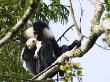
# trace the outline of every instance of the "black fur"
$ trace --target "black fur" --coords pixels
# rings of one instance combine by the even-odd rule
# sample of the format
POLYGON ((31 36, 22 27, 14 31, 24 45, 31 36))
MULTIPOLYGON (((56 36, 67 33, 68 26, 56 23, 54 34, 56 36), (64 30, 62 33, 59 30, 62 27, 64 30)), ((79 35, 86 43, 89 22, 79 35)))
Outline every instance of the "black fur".
POLYGON ((36 47, 35 47, 31 49, 29 49, 26 45, 25 47, 22 54, 22 60, 26 61, 33 60, 34 55, 35 53, 36 47))
POLYGON ((36 47, 35 47, 31 49, 28 48, 27 45, 23 48, 23 53, 20 55, 23 57, 21 57, 23 61, 24 63, 25 61, 26 67, 27 68, 34 74, 36 74, 36 59, 34 59, 34 55, 35 53, 36 47))

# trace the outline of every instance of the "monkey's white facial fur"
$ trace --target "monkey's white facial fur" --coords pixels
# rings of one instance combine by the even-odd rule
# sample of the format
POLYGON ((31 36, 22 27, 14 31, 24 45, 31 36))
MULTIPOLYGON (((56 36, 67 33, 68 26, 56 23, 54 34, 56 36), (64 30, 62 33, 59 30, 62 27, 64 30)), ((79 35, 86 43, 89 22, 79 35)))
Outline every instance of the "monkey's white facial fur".
POLYGON ((29 38, 26 43, 26 46, 30 49, 37 47, 36 46, 36 44, 38 40, 35 38, 29 38))
POLYGON ((31 28, 28 28, 25 32, 26 37, 30 38, 34 38, 35 36, 34 37, 34 32, 33 27, 29 27, 31 28))
POLYGON ((53 38, 54 36, 50 29, 46 28, 44 28, 43 33, 44 34, 46 38, 53 38))

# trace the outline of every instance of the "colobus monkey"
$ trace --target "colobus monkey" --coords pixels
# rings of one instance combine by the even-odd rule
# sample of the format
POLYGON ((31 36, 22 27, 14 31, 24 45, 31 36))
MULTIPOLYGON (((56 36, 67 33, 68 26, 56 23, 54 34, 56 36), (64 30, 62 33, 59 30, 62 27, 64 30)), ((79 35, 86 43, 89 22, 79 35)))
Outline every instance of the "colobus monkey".
MULTIPOLYGON (((27 59, 32 59, 30 60, 24 60, 26 55, 32 55, 30 54, 35 53, 36 48, 31 50, 30 50, 26 48, 28 47, 24 48, 24 50, 22 54, 22 58, 23 56, 22 60, 26 62, 27 68, 27 69, 31 70, 34 75, 35 73, 35 75, 39 73, 45 69, 53 63, 60 55, 68 50, 71 50, 76 44, 78 47, 82 44, 79 41, 75 40, 72 44, 68 46, 64 46, 60 47, 59 46, 56 40, 55 39, 55 38, 50 30, 49 26, 45 23, 41 21, 38 21, 33 24, 33 27, 29 28, 26 32, 26 35, 30 35, 26 37, 35 37, 37 40, 42 42, 42 44, 41 48, 37 51, 38 55, 38 58, 34 59, 36 58, 33 58, 33 56, 27 56, 27 59), (28 53, 29 51, 33 53, 28 53), (31 33, 33 34, 30 34, 31 33), (30 36, 31 35, 33 36, 30 36)), ((63 74, 60 70, 60 75, 62 76, 63 74)), ((54 76, 52 75, 48 76, 50 77, 54 76)), ((59 71, 55 72, 56 73, 59 71)))

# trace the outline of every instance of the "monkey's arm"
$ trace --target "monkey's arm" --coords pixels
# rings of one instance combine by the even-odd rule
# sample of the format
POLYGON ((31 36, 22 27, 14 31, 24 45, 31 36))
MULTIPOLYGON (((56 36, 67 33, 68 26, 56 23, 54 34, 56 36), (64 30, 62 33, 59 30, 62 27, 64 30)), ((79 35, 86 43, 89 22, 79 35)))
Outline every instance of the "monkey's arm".
POLYGON ((42 44, 42 41, 37 41, 36 44, 37 49, 36 49, 35 53, 34 58, 38 58, 38 52, 41 48, 42 46, 41 42, 42 44))

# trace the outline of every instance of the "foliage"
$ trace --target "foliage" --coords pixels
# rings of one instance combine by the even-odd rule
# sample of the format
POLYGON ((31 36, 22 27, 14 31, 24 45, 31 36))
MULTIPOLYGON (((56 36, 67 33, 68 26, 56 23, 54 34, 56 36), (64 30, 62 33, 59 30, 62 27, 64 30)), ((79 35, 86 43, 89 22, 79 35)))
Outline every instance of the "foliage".
POLYGON ((106 13, 104 18, 106 18, 110 17, 110 0, 104 0, 105 4, 105 10, 108 12, 106 13))
MULTIPOLYGON (((20 7, 19 2, 18 0, 10 0, 12 1, 8 0, 10 1, 4 0, 0 0, 0 32, 1 30, 0 35, 1 35, 0 38, 4 36, 7 31, 9 31, 12 26, 14 26, 14 24, 18 21, 25 11, 27 7, 28 6, 22 7, 24 8, 20 7)), ((28 2, 25 4, 28 5, 28 2)))
POLYGON ((55 22, 60 22, 64 24, 64 23, 68 21, 68 18, 67 18, 69 15, 69 10, 68 10, 66 6, 65 8, 65 6, 60 4, 60 0, 51 0, 49 5, 48 5, 42 1, 41 2, 39 5, 39 8, 35 15, 36 16, 34 16, 30 19, 32 19, 32 22, 34 22, 33 19, 37 20, 41 20, 45 21, 49 22, 47 21, 53 20, 55 22))
MULTIPOLYGON (((22 31, 25 29, 22 29, 20 33, 16 35, 17 36, 12 39, 12 41, 11 39, 9 43, 3 46, 0 50, 0 82, 5 81, 9 82, 11 81, 15 82, 16 81, 17 82, 16 78, 15 80, 9 77, 3 77, 3 75, 12 76, 26 77, 26 78, 30 77, 30 75, 26 73, 26 72, 23 68, 20 62, 21 62, 20 59, 20 55, 21 49, 23 45, 22 45, 24 42, 24 37, 22 31)), ((2 38, 6 33, 7 32, 12 28, 10 27, 13 27, 23 14, 27 8, 28 6, 28 2, 26 2, 24 7, 21 7, 18 0, 0 0, 0 38, 2 38)), ((17 81, 20 82, 20 80, 17 81)))
POLYGON ((81 68, 79 63, 67 63, 65 64, 60 66, 60 70, 65 71, 65 74, 62 80, 64 81, 62 82, 68 82, 69 81, 73 82, 73 77, 75 77, 79 80, 77 81, 81 82, 79 81, 83 78, 81 78, 82 74, 82 68, 81 68))

